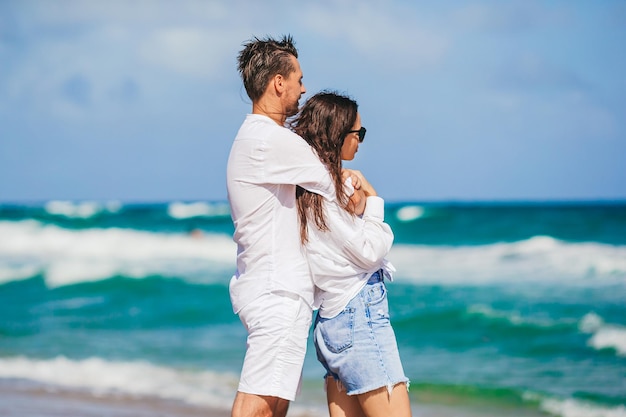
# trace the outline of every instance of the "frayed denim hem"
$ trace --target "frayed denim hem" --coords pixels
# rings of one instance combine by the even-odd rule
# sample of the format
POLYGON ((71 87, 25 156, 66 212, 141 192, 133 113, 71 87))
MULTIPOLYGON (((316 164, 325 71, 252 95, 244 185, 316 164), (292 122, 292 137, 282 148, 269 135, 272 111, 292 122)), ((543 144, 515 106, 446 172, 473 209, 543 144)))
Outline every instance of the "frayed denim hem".
MULTIPOLYGON (((391 396, 393 389, 396 385, 402 384, 406 385, 407 392, 409 392, 410 380, 406 379, 405 380, 399 381, 395 383, 389 382, 386 385, 373 387, 368 387, 363 389, 355 390, 346 393, 350 396, 363 394, 385 387, 387 388, 388 395, 391 396)), ((332 378, 335 382, 337 386, 339 392, 347 391, 344 385, 341 381, 331 374, 327 374, 324 379, 324 390, 327 392, 328 377, 332 378)))

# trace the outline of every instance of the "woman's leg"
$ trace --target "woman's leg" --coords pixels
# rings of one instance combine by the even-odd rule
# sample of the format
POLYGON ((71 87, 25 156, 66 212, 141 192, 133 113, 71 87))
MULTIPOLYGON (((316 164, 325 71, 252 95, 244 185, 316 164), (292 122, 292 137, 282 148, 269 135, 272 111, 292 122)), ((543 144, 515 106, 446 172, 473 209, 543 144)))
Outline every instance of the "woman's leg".
POLYGON ((358 295, 354 297, 340 314, 332 318, 326 319, 318 316, 314 331, 315 344, 318 358, 330 375, 342 380, 347 390, 340 390, 333 377, 327 379, 327 395, 330 417, 411 417, 411 411, 406 381, 398 351, 395 335, 389 319, 386 288, 379 274, 376 274, 378 280, 370 280, 358 295), (347 391, 357 392, 384 384, 384 387, 363 394, 347 395, 347 391), (392 393, 388 391, 386 384, 393 384, 392 393))
POLYGON ((344 387, 340 387, 340 383, 331 376, 326 377, 326 384, 327 398, 330 417, 366 417, 363 411, 356 395, 348 396, 344 387))
POLYGON ((367 417, 412 417, 407 387, 405 383, 395 385, 390 395, 386 387, 379 388, 379 389, 362 394, 356 395, 363 413, 367 417))

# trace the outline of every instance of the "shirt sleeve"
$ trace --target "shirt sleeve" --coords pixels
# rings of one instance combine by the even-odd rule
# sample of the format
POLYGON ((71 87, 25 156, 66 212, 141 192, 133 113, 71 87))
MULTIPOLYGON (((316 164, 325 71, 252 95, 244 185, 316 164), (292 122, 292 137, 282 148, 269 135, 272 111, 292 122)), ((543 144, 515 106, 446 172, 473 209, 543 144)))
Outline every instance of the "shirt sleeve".
POLYGON ((378 196, 367 197, 366 210, 362 218, 355 217, 344 211, 335 219, 334 223, 339 222, 345 223, 340 228, 336 223, 330 226, 332 231, 334 226, 337 231, 342 230, 351 229, 351 233, 344 236, 343 250, 348 261, 363 269, 368 270, 379 267, 383 262, 384 257, 388 254, 393 243, 394 237, 393 233, 389 225, 384 222, 384 200, 378 196))
POLYGON ((264 181, 270 184, 289 184, 298 185, 312 192, 319 194, 328 199, 335 199, 335 187, 329 172, 309 144, 293 132, 285 131, 269 144, 265 150, 264 181))

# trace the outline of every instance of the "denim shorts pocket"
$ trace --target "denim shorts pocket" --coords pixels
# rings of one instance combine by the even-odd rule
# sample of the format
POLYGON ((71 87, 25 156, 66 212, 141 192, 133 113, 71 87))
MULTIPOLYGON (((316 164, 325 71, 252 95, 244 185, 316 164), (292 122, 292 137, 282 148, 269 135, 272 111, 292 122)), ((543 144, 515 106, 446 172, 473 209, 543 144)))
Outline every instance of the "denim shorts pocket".
POLYGON ((384 282, 380 282, 375 284, 366 286, 366 290, 365 299, 367 305, 369 306, 378 304, 386 299, 387 292, 384 282))
POLYGON ((318 325, 325 344, 329 351, 333 353, 339 353, 349 348, 353 345, 354 333, 354 329, 355 309, 352 307, 348 307, 338 315, 330 319, 321 319, 318 325))

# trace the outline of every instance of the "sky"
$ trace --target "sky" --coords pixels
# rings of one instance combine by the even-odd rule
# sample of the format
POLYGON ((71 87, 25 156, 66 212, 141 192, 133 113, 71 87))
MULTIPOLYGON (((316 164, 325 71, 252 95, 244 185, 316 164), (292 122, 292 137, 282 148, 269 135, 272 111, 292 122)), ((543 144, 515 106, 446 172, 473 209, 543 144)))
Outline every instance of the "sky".
POLYGON ((50 200, 147 202, 168 201, 225 201, 225 168, 232 140, 251 106, 236 69, 236 57, 244 42, 255 36, 294 36, 307 90, 300 103, 322 89, 336 90, 357 100, 367 136, 354 161, 345 166, 360 170, 387 201, 626 200, 626 3, 622 1, 495 1, 323 0, 314 2, 225 0, 130 1, 0 0, 0 202, 37 202, 50 200))

